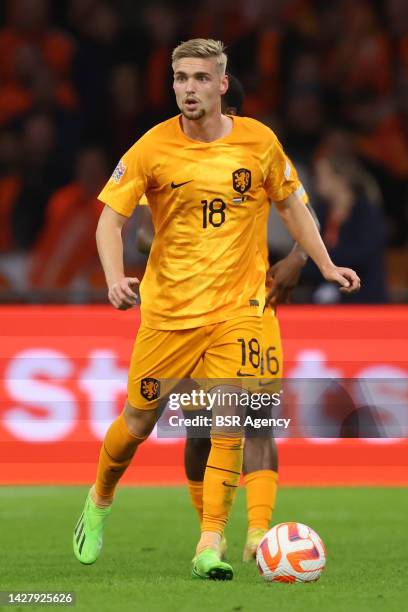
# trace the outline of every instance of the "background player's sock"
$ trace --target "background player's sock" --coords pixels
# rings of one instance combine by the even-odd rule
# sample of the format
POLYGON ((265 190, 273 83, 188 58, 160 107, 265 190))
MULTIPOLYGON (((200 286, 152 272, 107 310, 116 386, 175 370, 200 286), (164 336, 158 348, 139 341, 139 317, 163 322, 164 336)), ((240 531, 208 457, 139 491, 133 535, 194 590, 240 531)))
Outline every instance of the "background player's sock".
POLYGON ((202 521, 203 515, 203 481, 196 481, 188 480, 188 487, 193 507, 194 507, 197 512, 199 518, 200 526, 202 521))
POLYGON ((278 473, 272 470, 259 470, 245 474, 244 479, 246 487, 248 522, 248 531, 256 529, 269 529, 277 495, 278 473))
MULTIPOLYGON (((219 534, 223 533, 235 495, 238 485, 242 466, 243 452, 243 439, 239 437, 221 437, 212 435, 212 444, 204 477, 203 500, 202 541, 205 532, 211 532, 219 534)), ((197 550, 198 552, 206 546, 200 540, 197 550)))
POLYGON ((116 485, 130 463, 132 459, 137 447, 146 438, 133 435, 129 430, 125 419, 123 413, 111 424, 106 434, 100 453, 97 473, 97 477, 92 497, 94 502, 101 507, 108 505, 112 501, 116 485))

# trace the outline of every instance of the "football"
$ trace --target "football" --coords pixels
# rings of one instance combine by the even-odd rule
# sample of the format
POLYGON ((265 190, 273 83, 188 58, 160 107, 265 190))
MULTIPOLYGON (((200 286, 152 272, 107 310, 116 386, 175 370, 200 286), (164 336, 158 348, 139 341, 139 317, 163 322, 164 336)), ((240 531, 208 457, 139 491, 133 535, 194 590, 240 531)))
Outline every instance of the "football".
POLYGON ((322 540, 314 530, 304 524, 296 522, 285 522, 275 526, 266 533, 258 546, 256 558, 258 568, 261 575, 267 582, 280 582, 289 583, 318 581, 326 565, 326 551, 322 540))

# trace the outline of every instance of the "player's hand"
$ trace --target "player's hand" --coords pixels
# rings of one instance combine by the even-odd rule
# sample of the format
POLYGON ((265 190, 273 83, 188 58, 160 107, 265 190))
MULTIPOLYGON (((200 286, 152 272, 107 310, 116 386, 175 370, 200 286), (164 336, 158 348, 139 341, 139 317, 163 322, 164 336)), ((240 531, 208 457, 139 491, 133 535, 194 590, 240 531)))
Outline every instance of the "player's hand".
POLYGON ((305 259, 295 253, 290 253, 289 255, 275 263, 268 271, 268 276, 272 279, 273 285, 266 298, 265 306, 271 304, 275 306, 282 303, 288 303, 293 289, 298 284, 302 268, 304 267, 305 259))
POLYGON ((131 289, 138 287, 140 281, 136 278, 125 277, 118 282, 114 284, 109 288, 108 295, 109 300, 114 307, 120 310, 126 310, 132 307, 138 303, 138 294, 131 289))
POLYGON ((331 266, 321 269, 321 273, 326 280, 330 282, 336 282, 340 287, 340 291, 344 293, 354 293, 360 289, 361 281, 355 271, 349 268, 338 267, 333 264, 331 266))

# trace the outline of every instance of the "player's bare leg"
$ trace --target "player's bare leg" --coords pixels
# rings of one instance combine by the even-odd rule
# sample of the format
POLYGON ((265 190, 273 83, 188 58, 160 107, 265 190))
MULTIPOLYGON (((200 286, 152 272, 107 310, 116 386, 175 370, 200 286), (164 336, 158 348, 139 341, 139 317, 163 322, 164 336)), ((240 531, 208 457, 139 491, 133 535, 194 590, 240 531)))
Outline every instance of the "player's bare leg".
POLYGON ((96 482, 92 487, 87 497, 84 509, 75 527, 73 538, 73 547, 76 558, 84 564, 91 564, 96 561, 101 551, 103 542, 103 532, 106 521, 110 513, 116 486, 129 465, 138 447, 150 434, 157 419, 157 410, 140 410, 126 403, 124 411, 111 425, 106 434, 100 453, 96 482))

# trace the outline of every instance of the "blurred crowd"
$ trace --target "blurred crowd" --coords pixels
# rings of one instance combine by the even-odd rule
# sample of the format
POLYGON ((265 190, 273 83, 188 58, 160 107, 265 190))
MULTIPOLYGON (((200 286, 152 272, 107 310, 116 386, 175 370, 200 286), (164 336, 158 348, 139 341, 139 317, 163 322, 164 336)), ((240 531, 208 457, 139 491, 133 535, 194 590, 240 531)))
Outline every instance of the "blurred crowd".
MULTIPOLYGON (((408 0, 215 0, 179 1, 128 0, 8 0, 0 5, 0 301, 88 301, 105 299, 104 283, 96 252, 94 233, 101 206, 96 196, 124 151, 151 126, 177 113, 172 90, 171 51, 180 41, 195 37, 213 37, 226 42, 230 71, 242 81, 246 94, 243 113, 257 118, 273 127, 296 166, 319 216, 326 244, 338 263, 356 268, 363 278, 364 291, 355 299, 361 302, 408 301, 408 0)), ((299 301, 334 302, 341 298, 328 287, 322 286, 314 267, 308 264, 295 298, 299 301)), ((146 260, 136 252, 135 219, 130 220, 126 233, 125 254, 129 271, 141 274, 146 260)), ((271 258, 281 258, 290 246, 279 226, 273 220, 270 235, 271 258)))

